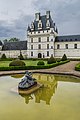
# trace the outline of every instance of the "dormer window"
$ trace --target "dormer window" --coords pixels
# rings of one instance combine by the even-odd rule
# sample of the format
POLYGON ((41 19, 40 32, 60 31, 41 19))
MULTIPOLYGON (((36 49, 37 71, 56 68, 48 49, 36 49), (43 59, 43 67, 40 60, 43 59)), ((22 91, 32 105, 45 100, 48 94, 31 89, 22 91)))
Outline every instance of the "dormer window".
POLYGON ((41 28, 41 24, 39 24, 39 28, 41 28))
POLYGON ((35 29, 34 28, 34 23, 32 21, 31 26, 31 30, 35 29))
POLYGON ((46 26, 48 29, 50 27, 50 23, 48 19, 47 21, 46 26))
POLYGON ((42 24, 41 20, 39 20, 38 27, 38 29, 42 29, 42 24))

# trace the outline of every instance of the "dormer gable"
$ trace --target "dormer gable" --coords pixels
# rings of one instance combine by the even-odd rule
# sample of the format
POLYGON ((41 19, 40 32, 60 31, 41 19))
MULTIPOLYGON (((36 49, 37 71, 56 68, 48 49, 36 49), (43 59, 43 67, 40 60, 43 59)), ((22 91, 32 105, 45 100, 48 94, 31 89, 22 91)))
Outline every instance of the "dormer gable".
POLYGON ((50 23, 49 18, 46 23, 46 27, 49 28, 50 28, 50 23))
POLYGON ((34 23, 32 21, 31 26, 31 30, 34 30, 34 23))
POLYGON ((38 29, 42 29, 42 24, 41 20, 39 20, 38 25, 38 29))

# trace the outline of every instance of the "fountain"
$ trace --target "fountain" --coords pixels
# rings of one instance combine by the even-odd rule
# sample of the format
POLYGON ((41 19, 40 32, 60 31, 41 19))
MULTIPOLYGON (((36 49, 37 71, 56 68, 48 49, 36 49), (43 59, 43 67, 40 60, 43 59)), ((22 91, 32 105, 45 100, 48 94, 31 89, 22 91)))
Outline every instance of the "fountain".
POLYGON ((32 78, 32 73, 27 71, 26 72, 25 76, 21 79, 21 83, 20 81, 18 85, 18 90, 19 94, 29 94, 40 88, 42 85, 43 84, 37 83, 35 78, 32 78))

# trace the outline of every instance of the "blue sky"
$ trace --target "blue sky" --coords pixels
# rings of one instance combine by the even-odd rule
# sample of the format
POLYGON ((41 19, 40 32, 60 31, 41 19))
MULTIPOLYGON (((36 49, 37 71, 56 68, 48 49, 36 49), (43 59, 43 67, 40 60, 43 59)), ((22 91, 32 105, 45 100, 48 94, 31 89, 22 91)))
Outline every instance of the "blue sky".
POLYGON ((27 34, 26 32, 28 24, 32 24, 31 23, 34 19, 34 14, 37 12, 41 12, 42 15, 46 13, 47 10, 50 10, 51 12, 52 17, 54 22, 55 22, 57 27, 58 27, 59 35, 68 35, 72 34, 70 35, 75 34, 75 35, 80 34, 80 0, 0 0, 0 39, 2 40, 6 38, 16 37, 22 40, 26 40, 27 38, 27 34))

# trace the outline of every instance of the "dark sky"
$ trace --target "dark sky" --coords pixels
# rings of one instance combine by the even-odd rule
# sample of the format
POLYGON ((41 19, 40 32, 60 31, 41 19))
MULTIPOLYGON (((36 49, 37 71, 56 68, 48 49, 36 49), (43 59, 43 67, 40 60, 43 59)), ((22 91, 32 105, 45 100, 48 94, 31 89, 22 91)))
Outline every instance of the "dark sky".
POLYGON ((42 15, 45 14, 48 9, 49 11, 50 9, 53 20, 56 24, 56 27, 57 25, 59 31, 59 35, 69 35, 76 34, 74 35, 80 34, 80 0, 0 0, 0 39, 2 40, 6 38, 16 37, 22 40, 26 40, 27 38, 27 34, 26 32, 28 24, 32 24, 30 23, 34 20, 34 16, 35 12, 41 12, 42 15))

